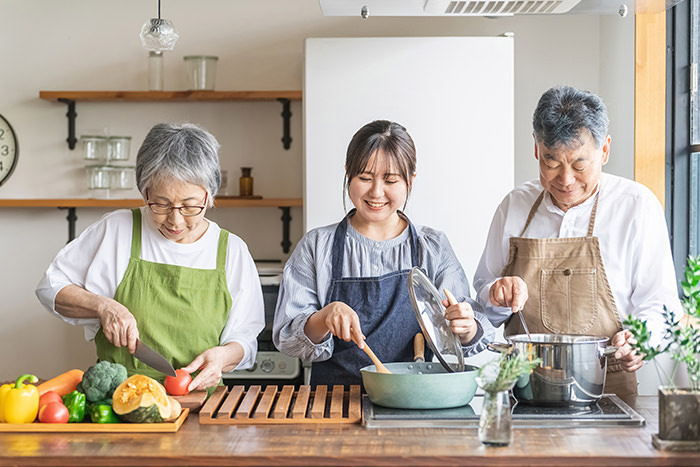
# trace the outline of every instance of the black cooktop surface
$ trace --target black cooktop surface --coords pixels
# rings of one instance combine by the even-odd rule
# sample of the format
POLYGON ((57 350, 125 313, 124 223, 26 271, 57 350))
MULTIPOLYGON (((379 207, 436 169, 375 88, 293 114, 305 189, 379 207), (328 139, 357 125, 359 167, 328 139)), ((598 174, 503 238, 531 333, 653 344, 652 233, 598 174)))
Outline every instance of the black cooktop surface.
MULTIPOLYGON (((512 400, 512 409, 513 425, 517 427, 578 427, 593 426, 597 427, 610 426, 644 426, 644 419, 614 394, 605 394, 597 403, 589 406, 556 407, 550 406, 536 406, 516 403, 512 400)), ((372 404, 367 395, 363 395, 363 424, 369 428, 378 427, 473 427, 478 425, 483 403, 483 396, 477 394, 468 405, 456 408, 415 410, 411 409, 393 409, 372 404)))

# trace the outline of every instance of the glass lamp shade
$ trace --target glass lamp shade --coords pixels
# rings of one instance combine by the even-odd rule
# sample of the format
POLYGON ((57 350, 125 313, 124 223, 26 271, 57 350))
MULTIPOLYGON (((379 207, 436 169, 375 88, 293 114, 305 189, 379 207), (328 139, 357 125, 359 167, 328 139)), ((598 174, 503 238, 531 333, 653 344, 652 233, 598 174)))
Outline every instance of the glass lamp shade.
POLYGON ((144 48, 151 51, 156 51, 173 50, 175 44, 179 36, 175 30, 171 20, 156 18, 152 18, 143 25, 140 36, 141 41, 144 48))

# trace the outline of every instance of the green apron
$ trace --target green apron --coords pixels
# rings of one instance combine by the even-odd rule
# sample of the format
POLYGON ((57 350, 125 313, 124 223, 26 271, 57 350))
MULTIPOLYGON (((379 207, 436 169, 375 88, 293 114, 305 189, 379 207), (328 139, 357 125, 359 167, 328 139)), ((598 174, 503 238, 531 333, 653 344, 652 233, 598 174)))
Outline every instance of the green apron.
MULTIPOLYGON (((227 321, 232 302, 226 279, 225 266, 229 233, 222 228, 219 238, 216 270, 199 269, 149 262, 140 259, 141 245, 141 211, 133 208, 133 228, 130 260, 124 276, 116 291, 114 299, 129 309, 137 321, 140 339, 145 343, 166 357, 176 369, 188 365, 194 358, 205 350, 220 345, 220 337, 227 321)), ((100 328, 95 338, 98 359, 120 363, 126 367, 129 375, 142 374, 163 382, 165 375, 135 359, 126 347, 116 347, 109 342, 100 328)))

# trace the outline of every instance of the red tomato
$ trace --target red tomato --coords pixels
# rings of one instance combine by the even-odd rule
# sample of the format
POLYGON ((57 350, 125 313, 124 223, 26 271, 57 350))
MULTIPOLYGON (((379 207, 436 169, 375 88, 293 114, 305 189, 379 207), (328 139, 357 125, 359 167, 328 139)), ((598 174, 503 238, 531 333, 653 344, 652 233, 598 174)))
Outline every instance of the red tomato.
POLYGON ((38 415, 39 421, 43 423, 68 423, 69 417, 69 412, 66 406, 61 402, 50 402, 40 408, 38 415))
POLYGON ((181 369, 177 369, 175 377, 170 376, 166 376, 164 384, 166 390, 168 394, 172 395, 179 396, 185 395, 189 393, 188 387, 192 380, 192 378, 189 373, 181 369))
POLYGON ((52 402, 56 402, 63 403, 62 399, 60 395, 54 391, 48 391, 39 397, 39 404, 38 408, 41 409, 45 405, 52 402))

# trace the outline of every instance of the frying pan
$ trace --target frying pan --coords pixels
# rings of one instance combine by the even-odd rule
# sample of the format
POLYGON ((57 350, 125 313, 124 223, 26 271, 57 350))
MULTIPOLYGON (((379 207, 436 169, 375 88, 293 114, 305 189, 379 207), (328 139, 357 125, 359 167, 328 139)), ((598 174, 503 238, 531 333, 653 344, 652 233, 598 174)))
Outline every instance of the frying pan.
POLYGON ((465 371, 449 372, 438 362, 422 362, 423 348, 423 335, 419 333, 414 341, 414 352, 417 360, 413 362, 401 362, 384 364, 391 373, 379 373, 374 365, 369 365, 361 369, 363 384, 372 403, 386 407, 404 409, 435 409, 457 407, 467 405, 473 398, 477 388, 475 378, 478 368, 465 364, 465 371))

